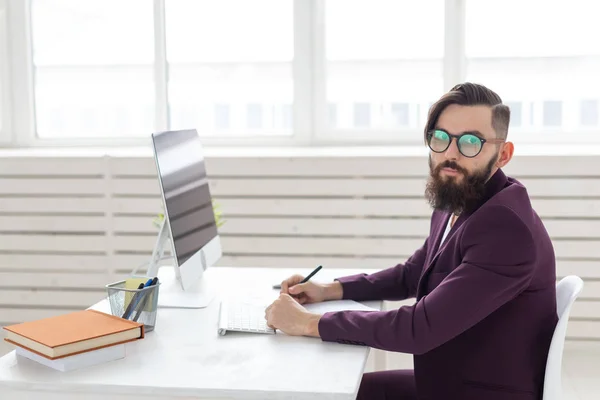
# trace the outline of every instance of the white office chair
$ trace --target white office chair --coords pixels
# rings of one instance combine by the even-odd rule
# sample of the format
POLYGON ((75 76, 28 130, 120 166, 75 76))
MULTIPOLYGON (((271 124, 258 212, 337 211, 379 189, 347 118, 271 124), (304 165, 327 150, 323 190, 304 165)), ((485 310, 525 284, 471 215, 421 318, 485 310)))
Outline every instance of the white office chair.
POLYGON ((553 335, 546 364, 543 400, 560 400, 562 395, 562 387, 561 380, 563 352, 568 320, 572 305, 583 288, 583 280, 577 276, 572 275, 565 277, 558 282, 556 286, 557 306, 557 312, 559 319, 553 335))

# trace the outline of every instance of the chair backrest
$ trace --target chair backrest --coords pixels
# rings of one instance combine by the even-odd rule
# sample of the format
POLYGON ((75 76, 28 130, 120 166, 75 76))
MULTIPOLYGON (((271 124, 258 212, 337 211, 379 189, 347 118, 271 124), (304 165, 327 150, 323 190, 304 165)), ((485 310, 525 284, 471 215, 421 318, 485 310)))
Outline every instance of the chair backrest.
POLYGON ((543 400, 560 400, 562 393, 561 377, 563 352, 569 316, 572 305, 583 288, 583 281, 579 276, 570 275, 562 279, 556 284, 557 307, 558 322, 553 335, 546 365, 544 387, 543 400))

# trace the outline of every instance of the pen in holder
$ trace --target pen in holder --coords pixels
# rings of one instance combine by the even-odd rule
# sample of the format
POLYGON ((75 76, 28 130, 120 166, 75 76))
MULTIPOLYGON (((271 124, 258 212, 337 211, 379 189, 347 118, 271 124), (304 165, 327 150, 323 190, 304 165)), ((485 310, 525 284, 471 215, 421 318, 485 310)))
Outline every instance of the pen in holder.
POLYGON ((144 324, 146 333, 151 331, 155 328, 160 283, 156 278, 144 277, 135 277, 130 279, 119 281, 106 286, 111 310, 111 314, 122 318, 142 323, 144 324))

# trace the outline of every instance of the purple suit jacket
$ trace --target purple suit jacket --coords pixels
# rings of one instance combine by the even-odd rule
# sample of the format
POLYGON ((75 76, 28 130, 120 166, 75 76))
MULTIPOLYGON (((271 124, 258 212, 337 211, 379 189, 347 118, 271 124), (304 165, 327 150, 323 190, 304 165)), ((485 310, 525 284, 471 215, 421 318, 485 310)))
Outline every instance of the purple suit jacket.
POLYGON ((487 181, 486 195, 480 204, 461 214, 440 247, 440 243, 450 215, 434 210, 431 221, 430 233, 423 246, 403 264, 368 275, 361 274, 340 278, 345 299, 362 300, 398 300, 415 297, 415 304, 390 311, 373 312, 349 311, 325 313, 318 324, 322 340, 359 345, 414 355, 414 371, 419 399, 502 400, 541 400, 547 354, 557 320, 555 287, 556 283, 554 250, 546 229, 531 205, 527 191, 519 182, 499 170, 487 181))

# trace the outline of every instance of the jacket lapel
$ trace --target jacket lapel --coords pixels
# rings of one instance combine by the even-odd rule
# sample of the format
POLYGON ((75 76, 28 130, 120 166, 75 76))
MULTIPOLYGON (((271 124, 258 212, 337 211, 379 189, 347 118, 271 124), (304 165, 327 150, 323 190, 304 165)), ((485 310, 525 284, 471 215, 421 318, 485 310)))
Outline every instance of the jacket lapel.
MULTIPOLYGON (((428 254, 417 288, 417 299, 421 298, 419 295, 422 291, 422 286, 424 281, 426 281, 426 277, 434 263, 440 252, 441 243, 442 237, 451 216, 451 213, 439 213, 437 219, 436 223, 433 224, 433 228, 431 234, 434 239, 431 243, 432 248, 428 250, 428 254)), ((450 235, 449 231, 448 237, 450 235)))
POLYGON ((451 217, 451 213, 440 213, 438 219, 437 223, 433 232, 432 233, 434 238, 435 238, 431 245, 435 246, 428 252, 429 254, 428 260, 426 264, 429 266, 432 261, 436 257, 439 252, 443 234, 447 226, 448 222, 451 217))

